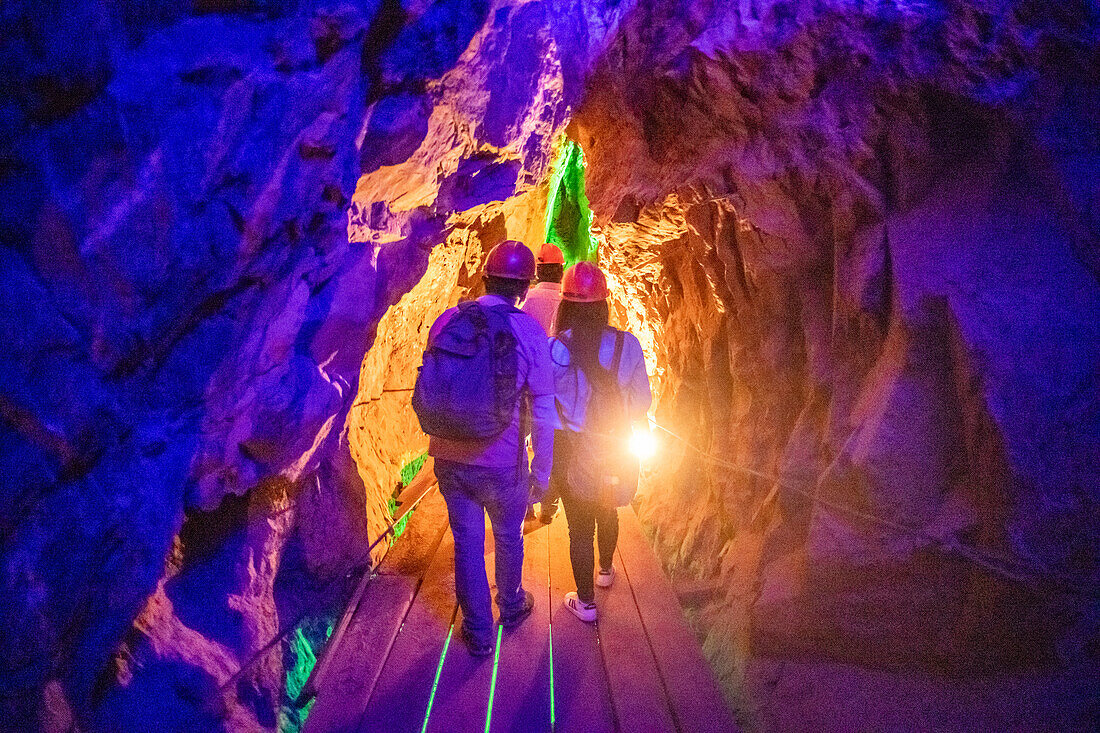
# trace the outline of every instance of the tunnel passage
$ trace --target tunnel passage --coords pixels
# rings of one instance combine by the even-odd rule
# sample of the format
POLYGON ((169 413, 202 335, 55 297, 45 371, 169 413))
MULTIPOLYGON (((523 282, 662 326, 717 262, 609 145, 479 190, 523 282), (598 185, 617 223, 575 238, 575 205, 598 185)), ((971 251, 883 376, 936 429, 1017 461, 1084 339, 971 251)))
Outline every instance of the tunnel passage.
POLYGON ((45 729, 142 730, 153 716, 189 729, 292 729, 289 694, 328 629, 327 613, 387 522, 401 469, 425 449, 406 400, 428 323, 457 298, 477 294, 485 249, 507 236, 531 243, 572 236, 571 258, 594 258, 609 272, 615 320, 640 336, 652 373, 664 453, 646 479, 636 507, 707 653, 747 725, 788 730, 806 720, 952 728, 962 717, 986 728, 1088 728, 1096 712, 1098 379, 1098 17, 1089 2, 602 2, 227 2, 151 9, 78 0, 60 9, 13 3, 0 148, 0 319, 10 362, 0 385, 3 625, 0 713, 45 729))
MULTIPOLYGON (((629 193, 565 247, 577 257, 589 239, 613 289, 612 324, 633 331, 643 343, 656 399, 653 414, 661 455, 646 467, 636 506, 713 664, 747 725, 781 725, 826 703, 801 699, 791 713, 762 712, 782 659, 806 660, 789 678, 816 679, 830 663, 858 671, 832 692, 839 696, 876 685, 907 694, 914 672, 919 679, 976 678, 1014 671, 1042 698, 1068 682, 1050 669, 1066 629, 1052 620, 1066 609, 1064 590, 1021 546, 1015 523, 1027 512, 1012 471, 1004 434, 987 403, 983 373, 964 319, 980 317, 947 293, 912 280, 911 259, 931 240, 929 225, 903 218, 846 244, 783 238, 753 223, 741 198, 712 179, 640 204, 629 193)), ((381 321, 378 341, 364 363, 358 400, 370 400, 351 446, 362 469, 388 445, 397 455, 417 432, 407 395, 393 380, 412 376, 430 324, 445 307, 480 292, 480 265, 491 246, 509 237, 538 243, 536 223, 545 217, 548 241, 575 223, 556 200, 566 176, 574 175, 574 201, 584 202, 585 159, 578 143, 567 137, 556 144, 571 170, 553 167, 534 193, 457 214, 457 226, 431 252, 424 277, 381 321)), ((921 220, 967 229, 981 246, 990 246, 989 226, 1042 240, 1043 233, 1020 217, 994 225, 986 212, 1030 209, 982 173, 976 200, 972 181, 929 194, 945 211, 921 213, 921 220)), ((569 132, 589 142, 593 167, 600 164, 604 99, 581 107, 569 132)), ((941 711, 957 706, 967 687, 946 685, 925 696, 941 711)), ((818 206, 770 191, 772 207, 818 206)), ((905 715, 906 706, 880 700, 883 715, 905 715)), ((995 722, 999 701, 974 713, 995 722)), ((625 163, 614 155, 604 163, 622 172, 625 163)), ((947 236, 941 258, 958 254, 947 236)), ((1041 295, 1024 307, 1045 309, 1041 295)), ((1067 688, 1084 690, 1079 677, 1067 688)))
MULTIPOLYGON (((1085 472, 1089 428, 1071 428, 1061 405, 1087 411, 1082 393, 1066 397, 1031 370, 1051 368, 1074 384, 1094 384, 1085 372, 1095 347, 1068 334, 1095 334, 1095 274, 1050 203, 1048 190, 1018 151, 1034 144, 997 114, 916 82, 895 97, 859 75, 796 91, 785 84, 828 60, 850 63, 832 44, 840 31, 825 24, 791 39, 813 62, 794 54, 744 67, 720 55, 681 55, 658 81, 646 57, 612 56, 600 63, 537 183, 519 186, 515 195, 452 213, 419 283, 382 322, 388 338, 413 340, 410 353, 394 347, 394 374, 410 374, 431 320, 459 298, 478 294, 479 266, 489 248, 503 239, 564 242, 569 260, 593 258, 609 275, 614 323, 635 333, 643 344, 654 390, 661 459, 646 471, 636 506, 727 691, 747 717, 776 727, 793 720, 769 707, 778 688, 820 678, 829 664, 849 671, 833 692, 839 695, 878 685, 904 696, 906 670, 928 680, 971 678, 1012 671, 1034 686, 1029 715, 1041 716, 1053 686, 1083 689, 1079 675, 1068 684, 1059 669, 1068 645, 1088 656, 1090 571, 1096 548, 1085 472), (1051 350, 1020 361, 1030 337, 1021 322, 1040 323, 1051 350), (1053 267, 1070 279, 1044 278, 1021 291, 1021 277, 1053 267), (840 138, 817 115, 849 115, 840 138), (1037 436, 1058 431, 1064 450, 1037 436), (790 94, 815 111, 802 117, 790 94), (1056 294, 1069 281, 1071 306, 1056 294), (1031 408, 1016 399, 1021 392, 1034 395, 1031 408)), ((414 419, 400 393, 378 392, 384 357, 361 374, 360 397, 372 395, 415 433, 414 419)), ((928 682, 930 705, 942 711, 958 704, 967 686, 928 682)), ((888 698, 870 704, 888 717, 914 711, 888 698)), ((352 237, 375 238, 381 231, 353 217, 352 237)), ((792 717, 827 703, 809 696, 794 703, 792 717)), ((377 181, 361 180, 359 193, 380 194, 377 181)), ((975 714, 996 722, 995 703, 975 714)))

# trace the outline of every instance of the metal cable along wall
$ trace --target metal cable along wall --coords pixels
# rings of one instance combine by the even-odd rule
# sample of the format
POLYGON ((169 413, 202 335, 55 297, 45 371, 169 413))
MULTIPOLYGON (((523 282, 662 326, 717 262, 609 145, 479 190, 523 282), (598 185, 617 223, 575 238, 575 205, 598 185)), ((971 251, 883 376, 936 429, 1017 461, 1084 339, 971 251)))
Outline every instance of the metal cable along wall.
MULTIPOLYGON (((750 468, 732 463, 702 449, 650 417, 650 424, 677 440, 696 453, 704 460, 731 470, 749 474, 771 482, 777 487, 795 492, 824 506, 914 538, 929 542, 980 566, 990 572, 1037 592, 1033 584, 1039 580, 1048 579, 1056 581, 1058 590, 1067 595, 1078 595, 1094 601, 1099 597, 1097 593, 1075 587, 1073 579, 1042 568, 1035 567, 994 555, 963 543, 930 534, 917 527, 819 496, 802 488, 782 482, 779 478, 750 468)), ((753 514, 754 519, 776 494, 773 489, 753 514)))
MULTIPOLYGON (((418 504, 436 488, 436 483, 425 476, 424 480, 426 484, 414 500, 408 503, 366 550, 362 559, 345 575, 334 578, 325 585, 325 591, 338 581, 350 577, 365 566, 362 576, 344 612, 319 657, 296 702, 299 707, 315 696, 320 679, 331 656, 331 650, 336 647, 356 610, 370 581, 375 575, 370 568, 371 553, 377 545, 391 534, 399 523, 408 517, 418 504)), ((289 634, 302 623, 308 614, 303 612, 294 622, 283 629, 241 666, 219 689, 226 690, 289 634)), ((277 513, 281 514, 296 506, 296 502, 277 513)), ((419 473, 414 482, 421 477, 419 473)), ((412 487, 412 482, 406 490, 412 487)))
MULTIPOLYGON (((753 514, 754 519, 775 496, 779 488, 795 492, 826 507, 864 520, 893 531, 926 541, 975 564, 990 572, 1037 593, 1041 591, 1033 585, 1040 580, 1053 580, 1057 584, 1052 588, 1066 595, 1077 596, 1093 601, 1100 597, 1096 592, 1077 588, 1072 578, 985 552, 967 544, 929 534, 917 527, 819 496, 802 488, 785 483, 775 476, 727 461, 701 448, 650 417, 650 424, 677 440, 704 460, 731 470, 752 475, 772 483, 775 487, 753 514)), ((300 706, 315 695, 326 664, 352 617, 373 574, 368 571, 363 576, 337 627, 321 655, 297 702, 300 706)), ((299 619, 270 641, 220 687, 226 689, 300 623, 299 619)), ((368 561, 371 551, 436 487, 433 481, 393 521, 368 549, 365 556, 368 561)), ((414 388, 383 389, 380 393, 409 392, 414 388)), ((381 397, 355 403, 352 407, 363 406, 381 397)))
MULTIPOLYGON (((775 476, 730 462, 700 448, 685 438, 649 417, 650 424, 682 443, 704 460, 731 470, 752 475, 770 482, 776 487, 792 491, 829 508, 908 536, 928 542, 969 561, 1005 579, 1025 586, 1035 590, 1034 583, 1042 579, 1056 581, 1059 591, 1066 594, 1083 596, 1093 600, 1100 597, 1097 593, 1077 588, 1073 579, 1046 569, 1032 566, 992 554, 961 542, 933 535, 919 528, 894 519, 879 516, 861 509, 819 496, 805 489, 785 483, 775 476)), ((774 490, 764 500, 754 513, 753 520, 777 494, 774 490)), ((411 388, 381 389, 382 394, 394 392, 411 392, 411 388)), ((352 406, 361 406, 380 399, 375 397, 352 406)))

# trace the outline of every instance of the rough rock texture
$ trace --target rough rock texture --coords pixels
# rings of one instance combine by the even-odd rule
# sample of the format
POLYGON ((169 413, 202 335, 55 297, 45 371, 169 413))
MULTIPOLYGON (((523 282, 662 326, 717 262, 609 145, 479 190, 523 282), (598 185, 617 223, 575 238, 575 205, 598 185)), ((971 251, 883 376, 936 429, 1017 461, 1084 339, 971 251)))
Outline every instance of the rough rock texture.
MULTIPOLYGON (((370 366, 409 370, 416 343, 406 339, 400 308, 390 317, 361 384, 356 380, 382 314, 423 276, 432 246, 466 226, 448 216, 535 186, 550 154, 551 134, 566 120, 566 85, 574 88, 588 53, 587 21, 579 4, 518 3, 487 4, 308 3, 106 4, 91 2, 5 5, 5 26, 17 32, 5 46, 2 189, 3 331, 11 362, 0 383, 3 430, 2 508, 4 709, 9 720, 79 720, 86 724, 143 729, 141 706, 170 728, 193 729, 219 719, 237 730, 274 727, 284 680, 279 653, 271 651, 224 692, 217 686, 298 615, 312 587, 363 560, 366 545, 386 522, 386 503, 403 455, 421 444, 404 409, 392 424, 374 419, 375 454, 355 466, 348 445, 365 412, 347 421, 351 406, 387 383, 370 366), (352 233, 377 225, 387 237, 348 237, 348 210, 359 172, 375 173, 351 210, 352 233), (418 173, 386 168, 413 155, 418 173)), ((429 300, 437 312, 455 297, 443 282, 429 300)), ((456 278, 462 253, 438 265, 456 278)), ((414 300, 418 324, 432 315, 414 300)), ((495 237, 508 233, 496 213, 495 237)))
MULTIPOLYGON (((708 653, 739 695, 776 695, 776 700, 741 699, 746 721, 788 727, 781 690, 815 683, 812 664, 785 687, 759 683, 758 657, 805 657, 880 667, 971 674, 1058 658, 1080 671, 1097 652, 1098 482, 1094 467, 1100 446, 1100 191, 1099 14, 1086 3, 737 3, 719 6, 670 2, 642 7, 625 21, 570 128, 589 158, 588 194, 606 242, 600 256, 613 272, 621 318, 642 333, 661 388, 657 419, 722 461, 715 463, 669 438, 668 449, 683 459, 653 473, 641 506, 704 634, 708 653)), ((1081 726, 1099 711, 1096 695, 1080 695, 1064 712, 1067 725, 1081 726)), ((1012 724, 1049 725, 1033 708, 1012 724)), ((1008 691, 986 710, 1012 701, 1008 691)))
MULTIPOLYGON (((0 70, 0 332, 10 355, 0 381, 1 712, 24 727, 126 729, 270 729, 280 726, 286 673, 279 650, 255 654, 297 619, 337 605, 343 576, 384 526, 398 468, 423 446, 405 397, 430 319, 463 294, 477 294, 483 252, 502 238, 542 239, 548 166, 563 128, 584 148, 601 261, 611 272, 618 318, 638 332, 650 358, 660 421, 723 461, 704 460, 672 441, 639 506, 746 721, 790 727, 778 711, 829 709, 804 691, 831 678, 841 698, 858 685, 907 692, 889 670, 983 670, 1053 658, 1076 670, 1096 653, 1096 609, 1066 588, 1096 596, 1100 377, 1100 139, 1099 21, 1094 3, 1022 0, 848 1, 553 0, 78 2, 7 3, 0 70)), ((1019 679, 953 699, 1013 694, 1019 679)), ((1080 723, 1082 691, 1064 721, 1080 723)))
MULTIPOLYGON (((350 552, 366 539, 365 516, 282 515, 245 521, 284 509, 317 472, 321 449, 333 438, 369 337, 375 292, 368 251, 347 244, 345 211, 357 171, 356 134, 362 122, 361 39, 373 11, 321 6, 296 14, 195 16, 142 3, 117 7, 92 2, 41 10, 36 3, 3 11, 21 18, 25 51, 42 64, 6 67, 5 88, 24 88, 30 97, 6 99, 5 121, 22 114, 32 121, 4 144, 4 342, 13 354, 2 387, 4 411, 3 536, 5 707, 19 718, 32 715, 43 681, 57 677, 79 720, 86 721, 110 684, 110 658, 132 624, 146 638, 130 683, 133 705, 158 705, 166 726, 190 727, 179 698, 203 702, 225 675, 268 640, 279 623, 272 585, 294 526, 349 527, 334 543, 350 552), (177 534, 185 539, 177 581, 161 574, 177 534), (223 546, 199 547, 231 518, 240 521, 223 546), (104 26, 86 46, 84 15, 104 26), (252 507, 229 508, 222 498, 244 493, 252 507), (79 65, 57 62, 83 47, 79 65), (203 645, 219 649, 215 665, 203 645)), ((253 701, 228 700, 231 718, 267 727, 283 685, 281 668, 257 671, 253 701)))

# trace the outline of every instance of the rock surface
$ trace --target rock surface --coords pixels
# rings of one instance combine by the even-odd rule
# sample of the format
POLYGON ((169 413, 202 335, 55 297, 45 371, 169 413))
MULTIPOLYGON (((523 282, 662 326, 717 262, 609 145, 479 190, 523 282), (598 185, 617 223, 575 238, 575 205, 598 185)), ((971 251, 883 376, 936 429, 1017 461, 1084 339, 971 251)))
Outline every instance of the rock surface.
MULTIPOLYGON (((1081 670, 1096 660, 1097 519, 1100 382, 1100 220, 1096 215, 1100 153, 1097 68, 1099 15, 1084 3, 1045 7, 1032 3, 735 3, 723 7, 670 2, 654 4, 625 20, 571 125, 589 160, 588 193, 605 241, 600 258, 613 271, 620 318, 642 335, 659 385, 658 420, 718 459, 706 459, 670 437, 666 448, 680 459, 652 472, 640 508, 670 566, 686 586, 715 588, 691 601, 712 660, 743 695, 776 695, 766 704, 783 707, 782 691, 758 684, 754 655, 836 660, 881 669, 978 674, 1058 659, 1081 670)), ((1095 719, 1097 698, 1080 694, 1067 708, 1071 728, 1095 719)), ((1048 725, 1034 709, 1011 725, 1048 725)), ((766 715, 760 720, 783 729, 792 719, 766 715)), ((749 725, 755 700, 741 698, 749 725)))
MULTIPOLYGON (((813 711, 814 697, 797 692, 840 664, 836 693, 883 684, 892 670, 981 671, 1054 659, 1076 671, 1097 651, 1096 577, 1100 440, 1100 18, 1094 4, 998 0, 924 2, 623 0, 122 2, 8 3, 0 105, 0 325, 10 364, 0 378, 0 508, 2 713, 30 728, 140 730, 154 717, 168 730, 285 728, 286 663, 267 643, 299 619, 338 607, 344 575, 389 522, 388 503, 401 465, 425 445, 406 400, 427 328, 437 313, 477 289, 484 252, 501 239, 542 240, 549 168, 562 130, 583 147, 601 262, 611 273, 617 318, 641 337, 652 369, 659 421, 722 461, 706 460, 669 438, 669 459, 648 477, 639 508, 746 723, 781 726, 784 698, 813 711), (805 659, 778 674, 770 659, 805 659)), ((1098 713, 1080 693, 1066 725, 1098 713)), ((1019 680, 988 686, 1011 696, 1019 680)))
POLYGON ((3 330, 12 365, 0 383, 3 424, 2 547, 4 591, 4 714, 46 728, 75 719, 80 726, 143 730, 150 715, 169 729, 278 727, 287 672, 271 640, 302 615, 338 605, 343 572, 366 561, 366 547, 388 523, 388 502, 403 461, 424 446, 406 403, 389 389, 409 382, 428 322, 476 280, 483 250, 509 235, 535 240, 543 225, 536 212, 553 142, 582 91, 581 81, 620 11, 576 2, 364 2, 102 3, 91 0, 68 5, 13 3, 2 12, 14 35, 4 49, 2 178, 3 330))

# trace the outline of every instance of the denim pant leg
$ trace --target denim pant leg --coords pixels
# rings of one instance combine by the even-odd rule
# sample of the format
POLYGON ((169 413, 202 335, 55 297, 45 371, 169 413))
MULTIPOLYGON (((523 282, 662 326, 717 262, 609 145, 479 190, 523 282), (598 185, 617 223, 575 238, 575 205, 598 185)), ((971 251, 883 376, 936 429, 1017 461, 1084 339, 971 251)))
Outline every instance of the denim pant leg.
POLYGON ((470 478, 476 483, 477 476, 468 476, 473 468, 457 464, 445 464, 436 462, 436 473, 446 504, 455 546, 455 580, 456 596, 462 611, 467 632, 477 640, 487 643, 491 642, 493 621, 489 586, 484 561, 484 508, 471 492, 470 478))
POLYGON ((497 601, 502 615, 513 615, 522 608, 524 597, 522 586, 522 568, 524 547, 523 526, 528 494, 526 471, 511 468, 500 470, 491 495, 486 497, 486 510, 489 515, 495 543, 495 574, 498 592, 497 601))

